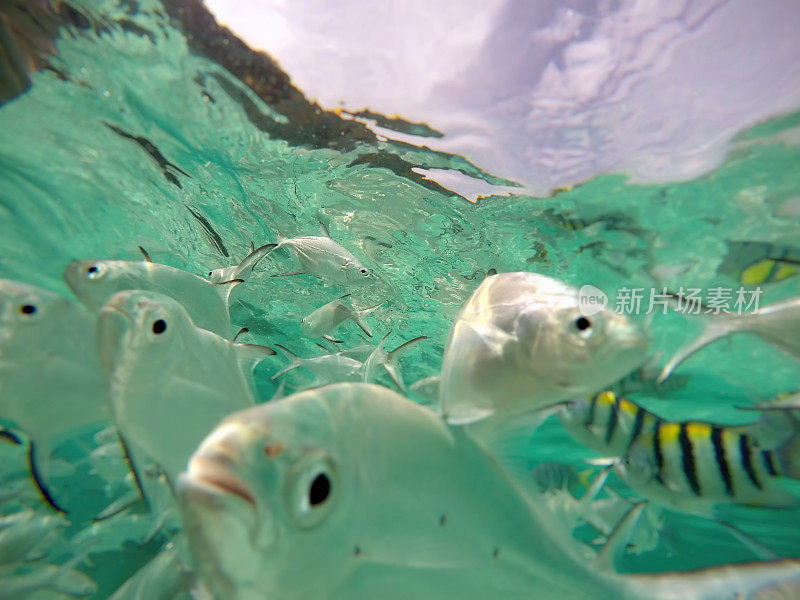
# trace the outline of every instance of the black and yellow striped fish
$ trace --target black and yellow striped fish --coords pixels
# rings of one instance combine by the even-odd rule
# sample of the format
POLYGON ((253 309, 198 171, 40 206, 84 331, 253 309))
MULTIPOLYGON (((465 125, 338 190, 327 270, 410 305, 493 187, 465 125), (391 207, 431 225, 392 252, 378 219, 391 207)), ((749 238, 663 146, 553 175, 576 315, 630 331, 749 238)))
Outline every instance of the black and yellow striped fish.
POLYGON ((586 398, 576 399, 565 405, 559 413, 559 417, 563 426, 576 441, 606 456, 620 456, 625 455, 632 443, 642 436, 652 432, 657 422, 661 419, 628 399, 620 396, 611 390, 605 390, 586 398))
POLYGON ((778 282, 793 276, 800 274, 800 250, 786 246, 782 247, 763 242, 741 242, 728 240, 727 244, 730 250, 718 268, 718 272, 725 274, 739 281, 742 285, 753 286, 778 282))
POLYGON ((702 422, 669 422, 658 420, 652 432, 639 438, 633 443, 617 468, 617 472, 625 482, 644 496, 686 512, 708 514, 713 506, 719 503, 778 508, 800 505, 800 499, 789 493, 777 480, 783 476, 798 478, 800 473, 790 457, 799 450, 797 434, 781 446, 774 448, 765 448, 758 444, 758 437, 748 432, 749 426, 726 427, 702 422))
POLYGON ((716 425, 698 421, 676 422, 665 420, 607 389, 586 399, 571 401, 560 413, 561 422, 575 440, 607 456, 624 457, 617 470, 626 483, 643 495, 684 511, 706 513, 712 505, 722 503, 763 506, 790 506, 800 503, 777 483, 777 478, 784 476, 800 479, 800 424, 790 411, 769 411, 756 424, 735 426, 716 425))

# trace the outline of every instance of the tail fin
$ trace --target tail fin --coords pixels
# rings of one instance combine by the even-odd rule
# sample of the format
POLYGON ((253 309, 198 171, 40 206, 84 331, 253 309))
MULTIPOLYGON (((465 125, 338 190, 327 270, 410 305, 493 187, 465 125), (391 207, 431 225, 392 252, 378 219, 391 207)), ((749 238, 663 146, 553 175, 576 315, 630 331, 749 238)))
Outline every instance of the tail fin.
POLYGON ((392 351, 387 354, 383 362, 383 365, 388 375, 401 392, 407 393, 406 387, 401 375, 399 367, 399 360, 404 352, 415 346, 420 342, 428 338, 425 336, 420 336, 402 344, 392 351))
POLYGON ((286 367, 273 375, 271 378, 273 381, 285 374, 301 366, 301 358, 284 347, 275 343, 274 345, 286 358, 290 360, 290 364, 286 367))
POLYGON ((369 338, 372 338, 372 334, 369 326, 364 319, 365 317, 379 308, 383 305, 383 301, 379 304, 365 309, 357 310, 353 310, 352 315, 353 320, 369 338))

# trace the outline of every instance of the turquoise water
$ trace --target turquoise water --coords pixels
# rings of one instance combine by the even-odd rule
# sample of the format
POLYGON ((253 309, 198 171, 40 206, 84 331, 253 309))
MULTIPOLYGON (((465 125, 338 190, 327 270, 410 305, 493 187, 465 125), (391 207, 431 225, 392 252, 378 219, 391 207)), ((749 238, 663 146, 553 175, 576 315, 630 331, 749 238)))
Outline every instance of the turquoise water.
MULTIPOLYGON (((412 167, 450 169, 493 183, 507 183, 461 158, 376 138, 367 129, 309 105, 295 90, 256 83, 244 71, 236 74, 203 54, 203 44, 188 43, 179 21, 157 2, 72 2, 72 24, 59 25, 49 68, 31 73, 31 89, 0 106, 0 278, 19 280, 70 295, 60 276, 69 261, 92 258, 139 259, 142 245, 154 260, 199 274, 237 262, 256 246, 287 236, 316 234, 319 223, 391 286, 388 291, 372 289, 354 295, 359 306, 386 302, 370 319, 377 340, 390 331, 389 348, 420 335, 429 337, 402 361, 403 377, 409 383, 438 373, 448 330, 455 313, 490 270, 540 272, 577 285, 592 284, 612 295, 618 287, 737 287, 749 266, 776 255, 800 258, 799 112, 742 131, 721 167, 698 180, 660 185, 633 185, 621 174, 608 174, 544 198, 522 196, 481 198, 474 204, 413 172, 412 167)), ((762 341, 742 336, 713 345, 679 369, 689 377, 684 386, 634 398, 670 419, 714 419, 728 424, 753 418, 735 408, 800 388, 798 365, 762 341)), ((269 277, 292 267, 290 259, 278 259, 235 292, 231 320, 250 331, 247 342, 285 345, 304 357, 316 354, 319 348, 299 332, 300 319, 322 304, 352 290, 326 287, 313 276, 269 277)), ((625 558, 626 571, 686 569, 754 558, 751 552, 712 522, 671 512, 654 551, 625 558)), ((94 597, 103 599, 167 540, 169 528, 142 546, 149 525, 133 520, 128 540, 119 529, 100 531, 103 541, 84 570, 101 585, 94 597)), ((100 480, 79 463, 95 442, 89 434, 63 446, 61 453, 78 470, 55 477, 59 497, 70 510, 70 535, 82 531, 109 500, 100 480)), ((731 520, 782 556, 800 556, 800 510, 730 510, 731 520)), ((550 420, 531 439, 530 461, 567 460, 583 471, 589 452, 572 441, 555 420, 550 420)), ((665 358, 701 328, 702 320, 671 314, 652 316, 653 348, 665 358)), ((798 295, 800 277, 790 271, 781 281, 761 280, 762 304, 798 295)), ((21 451, 8 446, 0 474, 7 482, 28 476, 21 451)), ((256 369, 258 392, 269 400, 276 388, 270 377, 282 363, 274 357, 256 369)), ((361 343, 354 326, 336 332, 349 346, 361 343)), ((312 383, 298 372, 287 379, 288 392, 312 383)), ((61 562, 68 553, 68 545, 55 546, 54 561, 61 562)))

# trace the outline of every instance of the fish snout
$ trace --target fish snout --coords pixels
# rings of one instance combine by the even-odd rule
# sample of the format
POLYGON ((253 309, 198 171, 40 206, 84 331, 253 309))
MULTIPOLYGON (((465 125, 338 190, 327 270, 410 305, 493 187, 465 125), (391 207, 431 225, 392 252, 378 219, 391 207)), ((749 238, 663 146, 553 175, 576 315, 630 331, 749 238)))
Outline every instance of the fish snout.
POLYGON ((189 462, 187 473, 183 476, 193 484, 218 495, 235 497, 255 507, 257 503, 255 493, 239 473, 247 467, 248 446, 245 433, 235 422, 220 427, 209 435, 202 443, 189 462))
POLYGON ((103 310, 98 321, 97 335, 99 359, 102 366, 107 374, 112 373, 122 340, 133 323, 129 315, 108 304, 103 310))

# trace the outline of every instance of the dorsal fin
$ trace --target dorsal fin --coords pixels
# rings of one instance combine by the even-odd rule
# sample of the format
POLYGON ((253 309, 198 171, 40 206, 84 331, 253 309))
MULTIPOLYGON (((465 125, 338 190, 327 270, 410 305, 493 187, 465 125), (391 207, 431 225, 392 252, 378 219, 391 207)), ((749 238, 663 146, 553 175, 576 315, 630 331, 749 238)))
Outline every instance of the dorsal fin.
POLYGON ((244 279, 237 279, 239 278, 221 282, 209 282, 213 285, 218 286, 217 288, 218 292, 227 308, 229 301, 230 295, 233 289, 240 283, 244 283, 244 279))
POLYGON ((399 346, 389 353, 389 360, 396 360, 401 354, 427 338, 427 336, 419 336, 411 340, 405 342, 399 346))
POLYGON ((248 382, 252 375, 253 371, 257 364, 269 356, 273 356, 277 353, 269 347, 259 345, 235 343, 232 342, 235 352, 237 361, 242 372, 248 382))
POLYGON ((278 399, 285 397, 286 377, 287 376, 283 376, 280 381, 275 391, 269 401, 279 400, 278 399))
POLYGON ((268 256, 279 244, 270 243, 269 244, 265 244, 257 248, 252 248, 251 251, 238 265, 237 272, 242 272, 248 268, 252 271, 258 264, 262 260, 268 256))
POLYGON ((331 239, 331 237, 329 233, 327 228, 324 223, 321 222, 319 223, 320 227, 320 231, 324 237, 331 239))
POLYGON ((148 252, 140 245, 138 248, 139 249, 143 256, 145 261, 151 263, 153 262, 148 252))

